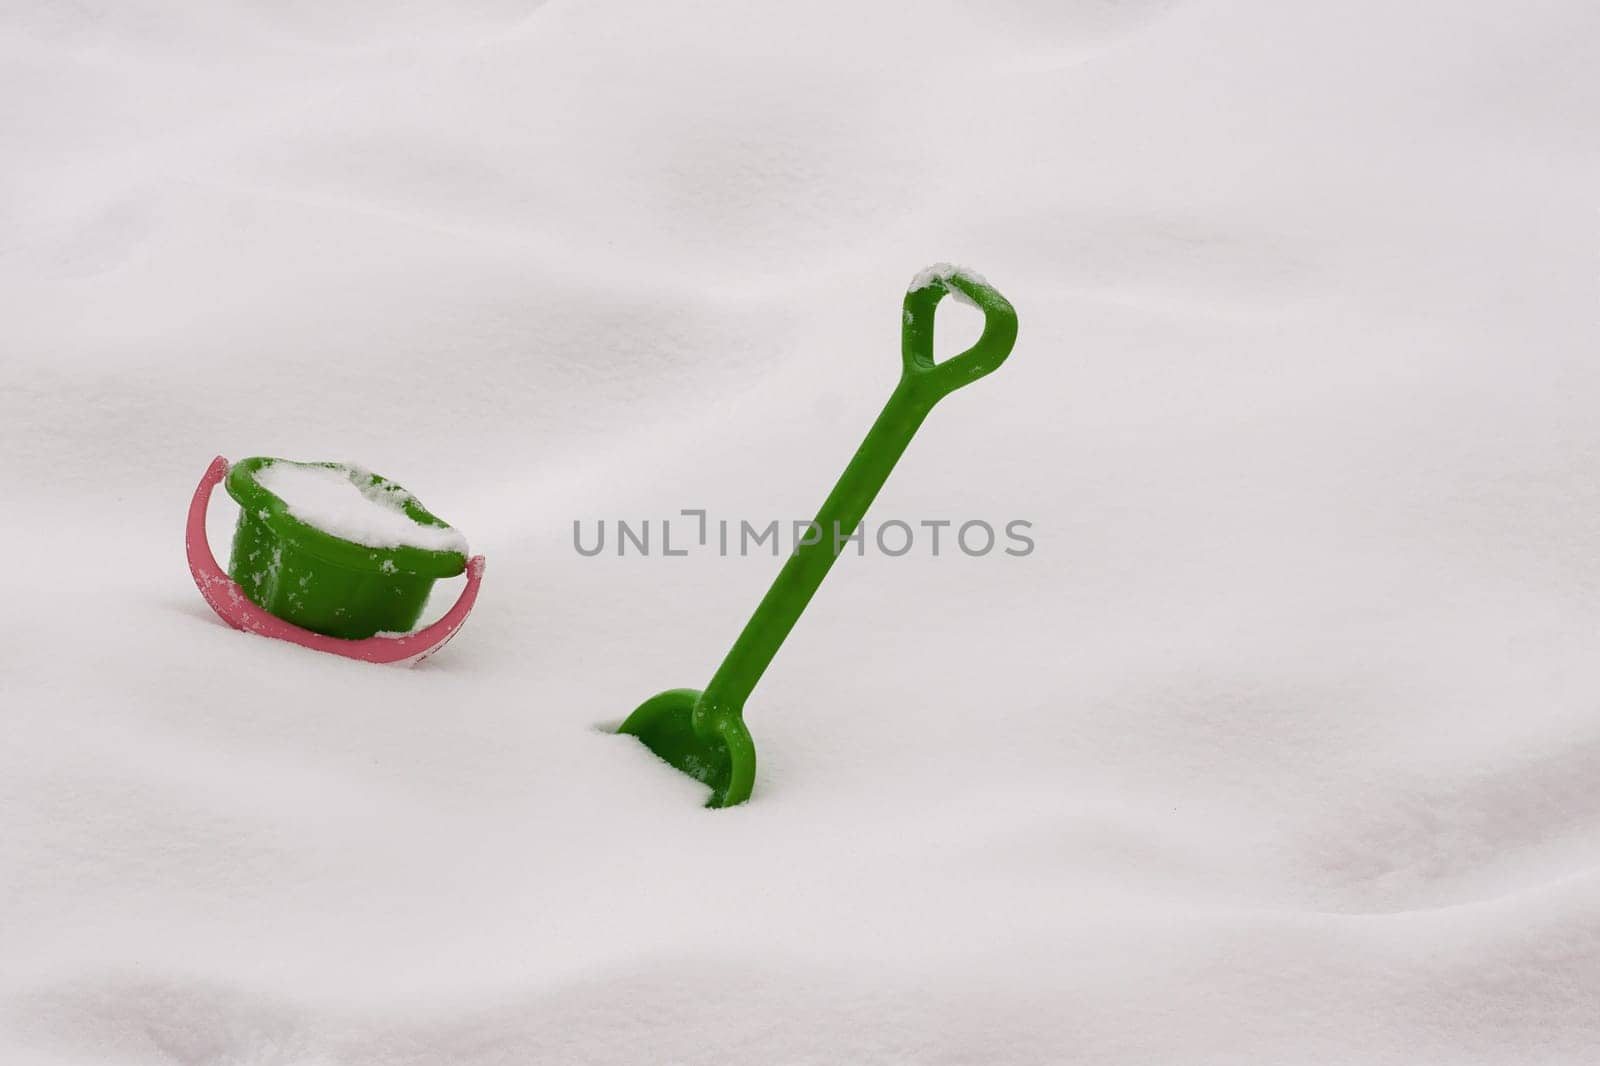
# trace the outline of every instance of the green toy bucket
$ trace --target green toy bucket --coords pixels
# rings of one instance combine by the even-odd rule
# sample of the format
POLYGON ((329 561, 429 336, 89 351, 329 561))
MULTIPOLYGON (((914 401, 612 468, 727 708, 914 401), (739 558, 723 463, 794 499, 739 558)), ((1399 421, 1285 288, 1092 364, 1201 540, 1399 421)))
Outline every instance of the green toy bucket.
POLYGON ((316 633, 344 639, 362 639, 382 633, 403 633, 415 627, 436 579, 461 575, 467 564, 464 541, 459 550, 444 546, 461 539, 447 523, 430 513, 406 489, 378 475, 338 463, 298 463, 258 456, 234 463, 226 478, 227 493, 240 505, 228 573, 252 602, 277 617, 316 633), (262 483, 288 473, 310 474, 327 482, 332 474, 345 479, 388 523, 378 531, 321 528, 313 522, 339 526, 281 497, 262 483))

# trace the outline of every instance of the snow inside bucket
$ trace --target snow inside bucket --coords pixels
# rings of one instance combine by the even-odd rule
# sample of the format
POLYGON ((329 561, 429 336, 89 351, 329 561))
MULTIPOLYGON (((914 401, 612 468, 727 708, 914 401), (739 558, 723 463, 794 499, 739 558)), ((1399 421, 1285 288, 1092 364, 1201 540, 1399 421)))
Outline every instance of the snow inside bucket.
POLYGON ((465 537, 451 526, 420 523, 407 513, 406 504, 417 504, 411 493, 354 465, 304 464, 280 460, 264 465, 256 474, 257 483, 283 501, 289 513, 303 522, 332 535, 365 546, 379 548, 411 547, 426 550, 469 554, 465 537))

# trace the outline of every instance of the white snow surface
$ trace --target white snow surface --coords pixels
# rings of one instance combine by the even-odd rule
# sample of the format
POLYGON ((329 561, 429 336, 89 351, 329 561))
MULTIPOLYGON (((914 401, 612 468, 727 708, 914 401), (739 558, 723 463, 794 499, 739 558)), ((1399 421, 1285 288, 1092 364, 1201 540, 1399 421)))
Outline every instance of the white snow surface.
POLYGON ((466 539, 453 527, 428 525, 412 520, 403 507, 412 497, 393 483, 373 485, 370 472, 355 466, 335 467, 281 460, 264 464, 255 474, 259 484, 281 500, 290 514, 318 529, 357 544, 379 548, 409 547, 466 554, 468 549, 466 539))
MULTIPOLYGON (((540 1064, 1584 1064, 1600 1055, 1600 69, 1600 8, 1589 0, 1280 3, 1275 0, 1003 0, 990 4, 652 2, 20 0, 0 7, 1 486, 7 579, 0 643, 0 1063, 413 1066, 540 1064), (903 279, 943 259, 980 268, 1019 310, 1020 342, 1002 370, 941 402, 868 519, 1033 521, 1033 554, 844 556, 748 704, 761 764, 752 804, 710 813, 701 787, 607 729, 661 688, 704 685, 778 566, 771 557, 577 555, 573 519, 809 519, 896 379, 903 279), (201 602, 182 564, 185 503, 215 454, 361 455, 469 531, 490 565, 476 614, 450 646, 414 670, 373 667, 230 631, 201 602)), ((946 302, 939 350, 970 344, 980 316, 946 302)), ((212 542, 224 552, 234 507, 218 493, 212 542)))

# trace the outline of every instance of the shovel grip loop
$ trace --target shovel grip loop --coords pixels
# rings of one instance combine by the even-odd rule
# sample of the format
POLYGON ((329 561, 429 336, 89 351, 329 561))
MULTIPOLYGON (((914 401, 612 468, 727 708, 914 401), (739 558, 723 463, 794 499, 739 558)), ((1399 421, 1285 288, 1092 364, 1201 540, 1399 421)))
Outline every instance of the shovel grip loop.
POLYGON ((942 265, 930 268, 918 276, 904 298, 902 344, 903 382, 919 391, 927 391, 932 402, 995 371, 1006 360, 1014 346, 1018 329, 1016 312, 1008 300, 982 278, 969 271, 942 265), (969 349, 940 363, 934 360, 934 335, 936 311, 939 302, 950 293, 977 306, 986 317, 981 337, 969 349))

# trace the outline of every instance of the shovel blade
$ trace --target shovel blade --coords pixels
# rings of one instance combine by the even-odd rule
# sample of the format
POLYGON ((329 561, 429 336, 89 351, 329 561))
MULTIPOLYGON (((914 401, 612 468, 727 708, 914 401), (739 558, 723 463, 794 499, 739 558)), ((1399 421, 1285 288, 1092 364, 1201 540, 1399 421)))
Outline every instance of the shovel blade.
POLYGON ((647 700, 622 723, 617 732, 638 737, 659 759, 712 788, 706 807, 717 808, 738 805, 749 799, 755 775, 755 751, 753 741, 738 712, 720 711, 706 705, 701 692, 690 689, 667 690, 647 700))

